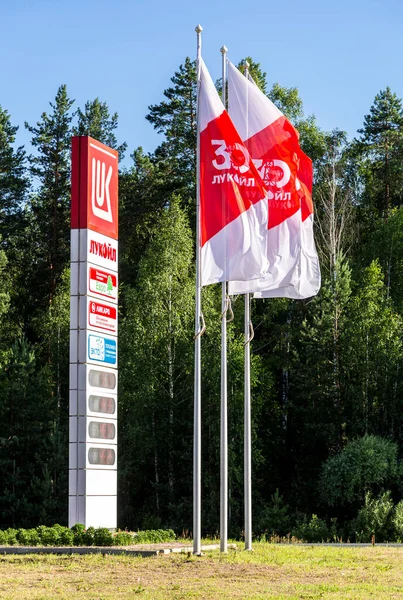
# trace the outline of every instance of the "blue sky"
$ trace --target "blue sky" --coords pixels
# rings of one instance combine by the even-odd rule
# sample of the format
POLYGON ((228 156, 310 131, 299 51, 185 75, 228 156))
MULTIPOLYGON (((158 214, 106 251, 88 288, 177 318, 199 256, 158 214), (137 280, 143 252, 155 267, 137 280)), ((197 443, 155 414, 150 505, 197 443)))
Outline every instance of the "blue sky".
POLYGON ((128 141, 130 152, 139 145, 152 152, 160 138, 145 119, 148 105, 160 102, 174 72, 187 56, 194 58, 196 47, 195 25, 203 25, 203 57, 214 79, 222 73, 220 48, 224 43, 229 49, 228 56, 235 63, 248 54, 261 64, 270 85, 276 81, 285 86, 298 86, 306 114, 315 114, 319 125, 326 130, 337 127, 354 136, 378 91, 388 86, 403 98, 403 3, 399 0, 340 0, 336 3, 325 0, 285 0, 276 3, 265 0, 258 2, 205 0, 201 3, 179 0, 113 0, 0 0, 0 105, 11 114, 13 124, 20 126, 17 142, 29 146, 30 134, 24 130, 24 120, 33 125, 48 108, 60 84, 65 83, 76 107, 97 97, 107 102, 111 110, 119 113, 119 141, 128 141))

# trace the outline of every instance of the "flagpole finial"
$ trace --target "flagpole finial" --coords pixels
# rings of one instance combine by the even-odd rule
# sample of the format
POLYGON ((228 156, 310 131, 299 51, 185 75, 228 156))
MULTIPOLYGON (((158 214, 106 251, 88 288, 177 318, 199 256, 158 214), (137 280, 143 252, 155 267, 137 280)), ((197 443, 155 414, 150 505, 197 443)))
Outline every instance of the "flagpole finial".
POLYGON ((227 53, 228 49, 225 45, 223 45, 220 50, 223 55, 225 55, 227 53))
POLYGON ((198 34, 202 32, 203 31, 203 27, 199 24, 198 24, 195 29, 196 33, 198 34))

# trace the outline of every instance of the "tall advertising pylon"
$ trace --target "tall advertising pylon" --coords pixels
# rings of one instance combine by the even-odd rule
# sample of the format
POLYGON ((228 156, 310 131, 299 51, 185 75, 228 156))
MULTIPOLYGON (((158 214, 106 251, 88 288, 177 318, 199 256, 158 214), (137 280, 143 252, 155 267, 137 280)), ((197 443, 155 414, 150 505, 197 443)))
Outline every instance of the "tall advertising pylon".
POLYGON ((87 136, 75 136, 72 141, 71 239, 70 339, 69 455, 69 526, 79 523, 89 526, 113 528, 117 527, 117 336, 118 248, 118 152, 87 136))

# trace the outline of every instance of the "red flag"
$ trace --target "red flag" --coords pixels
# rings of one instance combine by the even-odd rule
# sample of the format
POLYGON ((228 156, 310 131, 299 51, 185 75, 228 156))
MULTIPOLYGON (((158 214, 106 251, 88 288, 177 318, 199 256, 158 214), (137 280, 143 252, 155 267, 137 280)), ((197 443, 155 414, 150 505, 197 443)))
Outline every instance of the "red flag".
POLYGON ((268 200, 269 215, 266 234, 266 253, 269 265, 267 273, 263 278, 246 284, 242 282, 231 283, 229 289, 230 293, 255 292, 256 297, 278 297, 305 298, 316 294, 320 287, 320 276, 319 263, 313 237, 312 168, 311 161, 300 148, 298 132, 279 110, 253 83, 243 76, 235 66, 229 63, 228 87, 229 107, 230 114, 268 190, 268 200))
POLYGON ((201 59, 198 117, 198 124, 200 151, 200 229, 202 285, 219 282, 235 280, 246 281, 260 277, 265 273, 267 262, 264 249, 267 218, 267 193, 263 182, 230 118, 225 110, 203 61, 201 59))

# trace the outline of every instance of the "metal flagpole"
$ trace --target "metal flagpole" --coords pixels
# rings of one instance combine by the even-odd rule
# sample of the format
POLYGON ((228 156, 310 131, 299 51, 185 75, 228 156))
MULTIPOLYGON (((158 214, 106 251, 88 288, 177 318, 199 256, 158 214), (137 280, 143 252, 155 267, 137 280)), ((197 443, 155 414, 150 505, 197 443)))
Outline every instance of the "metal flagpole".
MULTIPOLYGON (((244 513, 245 523, 244 527, 245 543, 245 550, 252 550, 252 505, 251 482, 251 404, 250 381, 250 343, 253 337, 253 333, 252 324, 250 318, 250 294, 246 293, 244 299, 245 304, 244 317, 245 344, 244 345, 244 513)), ((248 77, 249 62, 245 61, 245 77, 248 77)), ((248 120, 248 105, 246 108, 246 117, 248 120)))
POLYGON ((193 550, 194 554, 201 555, 201 336, 204 331, 204 327, 203 316, 201 310, 201 276, 200 243, 200 157, 199 126, 198 115, 199 111, 200 79, 201 39, 202 26, 198 25, 195 29, 197 36, 197 139, 196 168, 196 185, 197 189, 196 200, 196 284, 195 329, 195 356, 194 379, 194 440, 193 463, 193 550))
MULTIPOLYGON (((222 284, 222 300, 221 323, 221 421, 220 444, 220 552, 228 552, 228 431, 227 408, 227 312, 228 308, 227 285, 225 281, 222 284)), ((221 49, 222 57, 222 100, 225 108, 226 106, 226 56, 227 48, 223 45, 221 49)))

